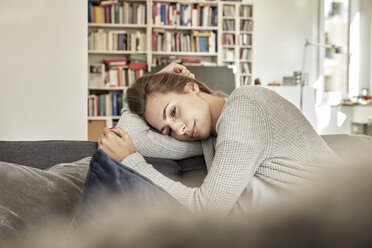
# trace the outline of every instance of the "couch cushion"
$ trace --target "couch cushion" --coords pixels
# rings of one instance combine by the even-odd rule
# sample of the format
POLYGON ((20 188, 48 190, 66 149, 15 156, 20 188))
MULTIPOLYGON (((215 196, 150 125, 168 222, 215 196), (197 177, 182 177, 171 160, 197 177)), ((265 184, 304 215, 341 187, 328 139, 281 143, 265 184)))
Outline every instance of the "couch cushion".
POLYGON ((72 163, 58 164, 46 170, 42 170, 35 168, 4 162, 0 162, 0 240, 7 238, 15 238, 22 239, 22 234, 35 227, 42 224, 48 224, 47 220, 51 216, 59 215, 61 217, 72 218, 76 212, 87 172, 89 167, 90 158, 86 158, 72 163))
POLYGON ((97 149, 97 142, 79 141, 69 141, 57 140, 55 141, 0 141, 0 161, 8 162, 12 163, 25 165, 42 169, 45 169, 56 164, 73 162, 92 155, 97 149))
POLYGON ((353 165, 354 164, 359 163, 366 164, 370 164, 372 160, 372 136, 360 135, 337 134, 335 135, 322 135, 322 137, 327 143, 331 148, 334 151, 342 158, 346 161, 353 165))

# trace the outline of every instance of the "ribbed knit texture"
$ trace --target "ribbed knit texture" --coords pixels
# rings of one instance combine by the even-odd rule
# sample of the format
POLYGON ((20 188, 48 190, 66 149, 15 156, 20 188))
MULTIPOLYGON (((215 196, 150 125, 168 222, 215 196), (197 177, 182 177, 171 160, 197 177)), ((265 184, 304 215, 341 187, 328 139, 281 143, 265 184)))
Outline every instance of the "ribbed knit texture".
POLYGON ((210 211, 229 212, 247 187, 254 175, 261 180, 279 189, 290 190, 321 173, 330 164, 338 160, 337 156, 317 133, 308 121, 296 107, 272 90, 256 86, 245 86, 237 89, 232 93, 226 103, 218 120, 216 128, 219 137, 211 137, 201 142, 181 142, 157 132, 150 128, 143 119, 125 110, 118 125, 131 135, 137 152, 123 160, 124 164, 131 167, 164 189, 189 209, 194 212, 210 211), (142 156, 158 157, 176 159, 180 159, 201 154, 204 154, 208 173, 202 185, 198 188, 187 187, 164 176, 147 163, 142 156))

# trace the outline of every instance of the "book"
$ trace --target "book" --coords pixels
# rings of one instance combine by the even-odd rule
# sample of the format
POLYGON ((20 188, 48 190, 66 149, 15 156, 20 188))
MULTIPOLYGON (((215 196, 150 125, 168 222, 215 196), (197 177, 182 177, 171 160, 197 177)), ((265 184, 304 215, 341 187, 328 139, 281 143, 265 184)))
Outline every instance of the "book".
POLYGON ((119 115, 118 110, 118 96, 117 98, 118 94, 117 93, 113 93, 112 96, 112 115, 116 116, 119 115))
POLYGON ((94 21, 93 10, 93 6, 91 2, 88 2, 88 21, 89 23, 93 23, 94 21))
POLYGON ((103 95, 99 95, 99 116, 105 116, 105 96, 103 95))
POLYGON ((93 95, 89 95, 88 98, 88 116, 94 116, 96 115, 95 106, 95 96, 93 95))
POLYGON ((112 99, 112 93, 107 94, 103 95, 105 96, 105 112, 106 116, 111 116, 113 115, 112 106, 113 106, 112 99))
POLYGON ((105 23, 104 14, 104 8, 100 6, 93 6, 94 20, 95 23, 105 23))
POLYGON ((108 70, 109 74, 109 81, 107 85, 111 87, 117 87, 118 85, 118 68, 111 68, 108 70))
POLYGON ((104 64, 89 64, 89 68, 88 79, 88 83, 89 87, 104 87, 105 73, 105 68, 104 64))

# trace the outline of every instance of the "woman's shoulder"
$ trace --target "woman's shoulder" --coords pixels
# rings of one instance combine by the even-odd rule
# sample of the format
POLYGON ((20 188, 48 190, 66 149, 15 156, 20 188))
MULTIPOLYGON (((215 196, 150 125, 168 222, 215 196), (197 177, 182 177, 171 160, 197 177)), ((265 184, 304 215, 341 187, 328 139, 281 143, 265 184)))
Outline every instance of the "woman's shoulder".
POLYGON ((250 85, 246 86, 242 86, 234 90, 230 95, 228 99, 228 101, 232 102, 236 102, 240 101, 237 99, 245 100, 243 99, 248 99, 252 100, 256 102, 259 102, 263 100, 266 102, 266 100, 278 95, 276 92, 270 89, 261 86, 257 86, 250 85))

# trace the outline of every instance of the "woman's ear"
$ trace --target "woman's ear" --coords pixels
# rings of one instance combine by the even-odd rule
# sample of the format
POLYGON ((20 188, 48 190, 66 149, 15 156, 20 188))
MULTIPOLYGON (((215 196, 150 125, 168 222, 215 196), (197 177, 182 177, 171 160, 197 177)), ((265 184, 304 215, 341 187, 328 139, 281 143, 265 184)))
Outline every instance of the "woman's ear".
POLYGON ((188 93, 190 92, 199 93, 200 89, 199 91, 199 87, 197 83, 192 82, 188 82, 188 84, 187 82, 184 88, 184 91, 188 93))

